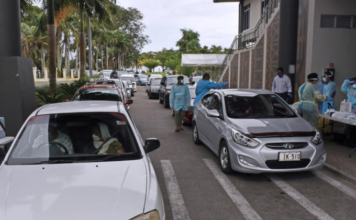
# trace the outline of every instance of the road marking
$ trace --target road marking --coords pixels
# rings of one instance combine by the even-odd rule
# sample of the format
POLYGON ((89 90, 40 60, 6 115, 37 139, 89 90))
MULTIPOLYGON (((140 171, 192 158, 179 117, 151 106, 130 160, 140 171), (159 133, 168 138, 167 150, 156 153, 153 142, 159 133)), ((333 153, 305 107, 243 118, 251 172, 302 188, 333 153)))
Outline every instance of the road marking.
POLYGON ((167 189, 170 202, 174 220, 190 220, 190 218, 183 199, 177 180, 170 160, 161 160, 161 164, 167 189))
POLYGON ((245 219, 250 220, 262 220, 262 219, 252 207, 244 197, 236 188, 227 177, 214 162, 212 159, 203 159, 205 163, 218 181, 223 188, 236 206, 240 211, 244 217, 245 219))
POLYGON ((331 169, 331 170, 340 174, 346 177, 355 182, 356 182, 356 178, 341 170, 327 163, 325 163, 324 166, 329 169, 331 169))
POLYGON ((333 218, 326 213, 312 202, 287 183, 280 178, 273 174, 268 174, 267 176, 280 188, 292 198, 307 210, 318 219, 323 220, 333 220, 333 218))
POLYGON ((356 191, 352 189, 338 181, 334 179, 319 171, 313 171, 314 176, 315 175, 326 182, 343 192, 348 195, 355 199, 356 199, 356 191))

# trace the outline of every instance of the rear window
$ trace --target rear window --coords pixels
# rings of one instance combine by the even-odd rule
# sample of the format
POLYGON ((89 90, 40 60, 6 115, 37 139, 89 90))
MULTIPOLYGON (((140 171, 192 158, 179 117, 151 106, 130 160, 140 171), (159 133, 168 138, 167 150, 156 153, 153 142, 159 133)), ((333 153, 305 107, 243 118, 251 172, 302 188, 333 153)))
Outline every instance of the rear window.
POLYGON ((152 80, 151 81, 151 85, 154 86, 159 86, 161 81, 161 79, 154 79, 152 80))
POLYGON ((86 90, 80 90, 75 96, 73 100, 74 101, 87 101, 91 100, 104 101, 122 101, 117 89, 91 89, 86 90))
POLYGON ((50 163, 94 162, 116 160, 129 160, 138 159, 142 157, 136 140, 129 123, 125 115, 118 113, 80 113, 76 114, 55 114, 36 116, 30 119, 16 142, 8 160, 7 164, 12 165, 50 163))

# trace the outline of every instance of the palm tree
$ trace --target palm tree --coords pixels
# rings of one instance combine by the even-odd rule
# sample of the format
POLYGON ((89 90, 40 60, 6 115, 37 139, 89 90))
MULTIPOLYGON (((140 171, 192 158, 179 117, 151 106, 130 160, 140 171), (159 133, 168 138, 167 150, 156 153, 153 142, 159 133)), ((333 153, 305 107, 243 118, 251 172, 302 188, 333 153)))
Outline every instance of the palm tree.
POLYGON ((56 92, 56 80, 55 55, 55 42, 56 30, 54 20, 55 13, 54 6, 54 0, 47 0, 47 15, 48 17, 47 22, 48 46, 49 67, 49 75, 48 73, 49 81, 49 91, 50 95, 54 95, 56 92))
POLYGON ((200 48, 199 40, 200 34, 197 32, 192 31, 194 30, 188 29, 190 30, 185 29, 181 29, 181 31, 183 35, 181 39, 176 43, 176 46, 178 46, 180 51, 183 51, 188 53, 197 48, 200 48))

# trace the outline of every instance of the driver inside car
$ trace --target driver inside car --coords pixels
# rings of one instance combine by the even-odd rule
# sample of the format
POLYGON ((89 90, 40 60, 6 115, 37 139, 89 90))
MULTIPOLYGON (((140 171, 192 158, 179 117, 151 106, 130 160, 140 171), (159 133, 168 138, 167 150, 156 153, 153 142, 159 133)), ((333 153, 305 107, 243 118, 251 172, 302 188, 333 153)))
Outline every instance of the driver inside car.
MULTIPOLYGON (((53 142, 58 143, 65 147, 69 155, 74 153, 73 145, 71 140, 69 136, 63 133, 57 128, 56 123, 52 122, 50 122, 50 123, 47 130, 47 124, 41 125, 40 126, 40 133, 38 137, 34 140, 33 148, 36 149, 45 144, 53 142)), ((64 153, 66 153, 66 151, 61 147, 58 148, 64 153)))
POLYGON ((115 138, 111 137, 108 127, 105 123, 100 122, 92 126, 93 133, 92 135, 94 147, 95 147, 97 154, 124 154, 125 152, 124 148, 123 148, 121 143, 115 138))

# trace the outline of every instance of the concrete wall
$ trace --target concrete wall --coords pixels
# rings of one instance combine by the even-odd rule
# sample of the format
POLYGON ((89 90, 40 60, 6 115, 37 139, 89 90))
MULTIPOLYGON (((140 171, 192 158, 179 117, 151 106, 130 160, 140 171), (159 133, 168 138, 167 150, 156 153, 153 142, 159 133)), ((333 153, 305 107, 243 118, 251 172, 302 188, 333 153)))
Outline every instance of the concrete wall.
POLYGON ((335 100, 335 106, 339 109, 340 102, 347 97, 342 93, 340 89, 343 82, 348 76, 352 77, 356 77, 356 29, 326 28, 320 28, 321 14, 340 15, 356 15, 356 0, 310 0, 310 4, 315 4, 311 7, 314 11, 313 16, 309 22, 309 25, 313 25, 313 27, 309 26, 309 30, 312 29, 313 31, 311 38, 311 42, 308 42, 308 48, 312 48, 307 65, 307 73, 314 72, 318 73, 321 79, 324 68, 329 67, 329 63, 334 63, 336 72, 335 75, 335 80, 337 87, 336 89, 337 93, 335 100))
POLYGON ((245 0, 243 4, 246 5, 251 4, 250 13, 250 28, 248 29, 254 29, 257 23, 261 17, 261 0, 245 0))

